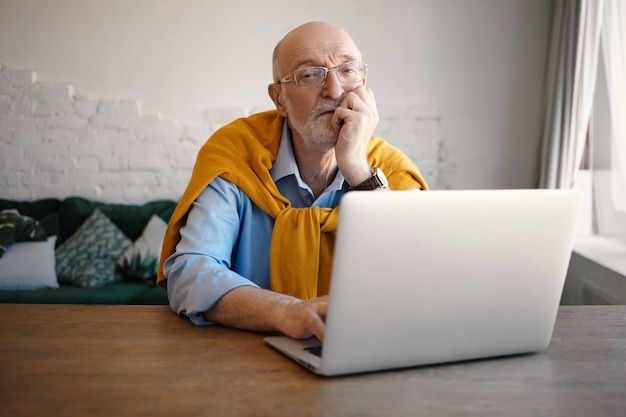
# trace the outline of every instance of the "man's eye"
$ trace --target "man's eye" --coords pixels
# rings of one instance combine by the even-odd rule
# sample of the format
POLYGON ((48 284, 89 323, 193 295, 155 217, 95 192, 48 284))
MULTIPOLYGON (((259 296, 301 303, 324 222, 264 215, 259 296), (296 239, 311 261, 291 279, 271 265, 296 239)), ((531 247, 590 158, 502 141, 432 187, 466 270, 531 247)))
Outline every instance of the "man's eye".
POLYGON ((317 82, 323 75, 323 71, 318 68, 303 68, 297 72, 296 77, 299 82, 317 82))

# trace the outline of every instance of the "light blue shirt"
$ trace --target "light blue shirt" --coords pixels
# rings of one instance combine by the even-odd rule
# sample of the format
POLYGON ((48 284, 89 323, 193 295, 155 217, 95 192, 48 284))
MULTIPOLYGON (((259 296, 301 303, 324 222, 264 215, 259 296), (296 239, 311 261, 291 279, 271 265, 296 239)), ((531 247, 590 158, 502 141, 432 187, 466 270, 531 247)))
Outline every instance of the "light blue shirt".
MULTIPOLYGON (((181 239, 174 253, 164 262, 163 272, 168 281, 167 285, 170 307, 178 314, 188 316, 194 324, 209 324, 202 314, 207 311, 227 293, 240 286, 254 286, 270 290, 269 255, 274 220, 253 203, 244 192, 231 182, 218 177, 210 183, 191 206, 186 223, 180 230, 181 239)), ((276 160, 270 172, 281 194, 287 198, 295 208, 316 206, 335 208, 349 187, 339 171, 334 180, 316 200, 308 185, 301 180, 291 144, 289 129, 284 122, 276 160)))

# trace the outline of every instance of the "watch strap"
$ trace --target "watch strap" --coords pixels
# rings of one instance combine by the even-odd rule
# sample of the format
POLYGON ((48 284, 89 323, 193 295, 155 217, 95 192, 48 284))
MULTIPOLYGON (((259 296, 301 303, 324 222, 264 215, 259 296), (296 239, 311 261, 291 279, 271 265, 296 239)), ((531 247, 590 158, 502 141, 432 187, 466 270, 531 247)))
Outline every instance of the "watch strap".
POLYGON ((379 168, 375 167, 372 170, 372 176, 364 181, 354 186, 349 187, 348 191, 364 191, 373 190, 384 187, 385 185, 381 179, 379 173, 379 168))

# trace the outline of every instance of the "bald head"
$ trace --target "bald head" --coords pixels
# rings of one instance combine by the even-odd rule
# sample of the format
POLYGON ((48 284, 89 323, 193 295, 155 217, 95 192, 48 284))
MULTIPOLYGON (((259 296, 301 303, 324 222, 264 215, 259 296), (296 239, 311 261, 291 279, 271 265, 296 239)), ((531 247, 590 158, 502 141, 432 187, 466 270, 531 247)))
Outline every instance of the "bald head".
POLYGON ((332 24, 323 22, 309 22, 292 30, 276 45, 273 55, 273 74, 274 82, 278 82, 283 76, 290 73, 300 65, 326 66, 331 64, 322 61, 334 58, 337 62, 354 61, 361 61, 361 55, 350 35, 344 30, 332 24))

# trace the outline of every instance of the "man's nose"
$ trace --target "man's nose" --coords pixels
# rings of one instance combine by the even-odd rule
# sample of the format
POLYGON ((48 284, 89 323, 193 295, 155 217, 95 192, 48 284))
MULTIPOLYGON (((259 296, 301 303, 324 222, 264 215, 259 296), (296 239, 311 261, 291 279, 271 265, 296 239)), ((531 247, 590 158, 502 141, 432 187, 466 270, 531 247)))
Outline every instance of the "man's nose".
POLYGON ((326 81, 322 89, 322 95, 333 99, 337 99, 344 94, 344 88, 337 75, 336 70, 328 72, 327 76, 326 81))

